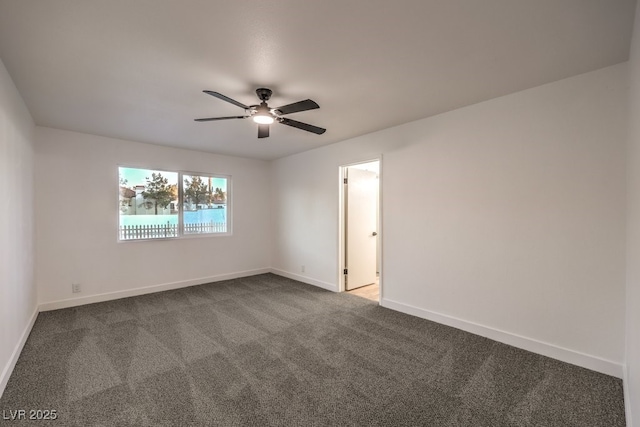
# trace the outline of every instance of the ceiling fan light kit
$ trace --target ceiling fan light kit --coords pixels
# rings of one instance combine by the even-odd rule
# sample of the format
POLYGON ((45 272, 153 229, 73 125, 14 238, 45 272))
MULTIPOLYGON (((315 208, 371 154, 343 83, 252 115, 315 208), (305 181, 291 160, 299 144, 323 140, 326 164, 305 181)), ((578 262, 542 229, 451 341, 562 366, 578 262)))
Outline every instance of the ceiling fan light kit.
POLYGON ((233 119, 243 119, 251 117, 255 123, 258 123, 258 138, 265 138, 269 136, 269 125, 276 122, 320 135, 327 131, 326 129, 305 123, 286 118, 281 116, 293 113, 320 108, 317 103, 309 99, 297 102, 276 108, 270 108, 267 103, 273 92, 267 88, 257 88, 256 93, 261 102, 259 105, 254 105, 248 106, 217 92, 205 90, 203 92, 244 109, 246 114, 243 116, 232 116, 194 119, 199 122, 233 119))
POLYGON ((255 113, 252 117, 254 122, 260 124, 270 124, 274 122, 274 115, 268 107, 265 101, 264 101, 256 108, 255 113))
POLYGON ((253 116, 253 120, 255 123, 262 124, 272 124, 274 121, 273 117, 269 115, 259 114, 257 114, 253 116))

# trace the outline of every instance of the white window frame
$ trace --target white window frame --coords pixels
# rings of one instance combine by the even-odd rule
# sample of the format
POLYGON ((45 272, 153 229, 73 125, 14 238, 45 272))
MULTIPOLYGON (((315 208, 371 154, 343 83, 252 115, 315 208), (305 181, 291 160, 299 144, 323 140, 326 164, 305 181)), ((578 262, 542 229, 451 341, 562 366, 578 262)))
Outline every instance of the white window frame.
POLYGON ((117 227, 117 236, 118 242, 141 242, 175 240, 177 239, 194 238, 223 237, 233 235, 233 184, 232 175, 207 172, 197 172, 178 170, 171 170, 163 168, 158 168, 124 165, 118 165, 118 200, 120 200, 120 186, 119 182, 120 174, 120 168, 139 169, 157 172, 178 173, 178 179, 177 185, 178 189, 178 218, 177 235, 175 236, 128 239, 121 238, 120 223, 121 214, 118 212, 117 227), (205 178, 221 178, 226 180, 226 232, 189 233, 185 233, 184 220, 184 175, 191 176, 199 176, 205 178))
POLYGON ((232 235, 232 201, 233 195, 231 175, 210 173, 183 171, 178 171, 178 177, 179 181, 178 192, 179 205, 178 210, 178 223, 179 233, 178 238, 226 236, 232 235), (192 233, 186 234, 184 231, 184 175, 227 179, 226 198, 226 232, 198 233, 192 233))

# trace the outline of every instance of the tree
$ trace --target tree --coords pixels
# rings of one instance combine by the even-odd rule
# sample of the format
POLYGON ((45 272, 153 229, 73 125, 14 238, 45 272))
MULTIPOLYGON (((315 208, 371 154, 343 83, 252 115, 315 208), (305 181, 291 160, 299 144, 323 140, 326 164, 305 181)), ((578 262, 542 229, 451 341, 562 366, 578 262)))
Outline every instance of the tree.
POLYGON ((163 177, 161 173, 152 173, 152 178, 150 179, 146 176, 147 183, 145 189, 142 193, 146 204, 152 203, 155 208, 155 214, 158 215, 158 206, 166 208, 172 200, 171 187, 168 183, 168 178, 163 177))
POLYGON ((169 185, 169 189, 171 200, 177 200, 178 198, 178 189, 177 184, 171 184, 173 185, 169 185))
POLYGON ((207 185, 200 176, 193 176, 191 180, 185 178, 184 180, 186 187, 184 191, 185 192, 185 196, 191 203, 196 205, 196 210, 199 204, 209 204, 211 199, 211 193, 207 185))
POLYGON ((226 195, 221 188, 216 188, 214 193, 213 196, 213 200, 216 202, 225 202, 226 200, 226 195))
POLYGON ((119 208, 124 214, 127 210, 130 205, 132 196, 129 193, 129 191, 133 191, 127 187, 128 180, 121 177, 119 177, 120 189, 119 208))

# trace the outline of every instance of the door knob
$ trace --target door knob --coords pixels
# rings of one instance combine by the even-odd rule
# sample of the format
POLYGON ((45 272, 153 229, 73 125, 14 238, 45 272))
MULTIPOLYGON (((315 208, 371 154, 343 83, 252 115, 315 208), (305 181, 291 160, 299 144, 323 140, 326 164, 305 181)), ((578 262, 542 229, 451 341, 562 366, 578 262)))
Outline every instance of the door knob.
POLYGON ((378 233, 374 231, 372 234, 372 236, 377 236, 378 233))

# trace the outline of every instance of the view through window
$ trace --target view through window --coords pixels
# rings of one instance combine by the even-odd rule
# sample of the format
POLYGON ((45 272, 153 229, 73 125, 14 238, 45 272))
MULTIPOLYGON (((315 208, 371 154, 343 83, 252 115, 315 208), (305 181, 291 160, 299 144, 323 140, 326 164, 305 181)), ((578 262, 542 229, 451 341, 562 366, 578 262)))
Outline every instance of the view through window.
POLYGON ((201 235, 229 233, 229 212, 228 195, 229 177, 210 174, 198 174, 135 168, 119 167, 119 240, 131 240, 165 238, 173 238, 185 235, 201 235))
POLYGON ((227 233, 227 178, 213 176, 193 175, 188 175, 184 174, 182 179, 183 185, 183 192, 184 234, 219 233, 227 233))

